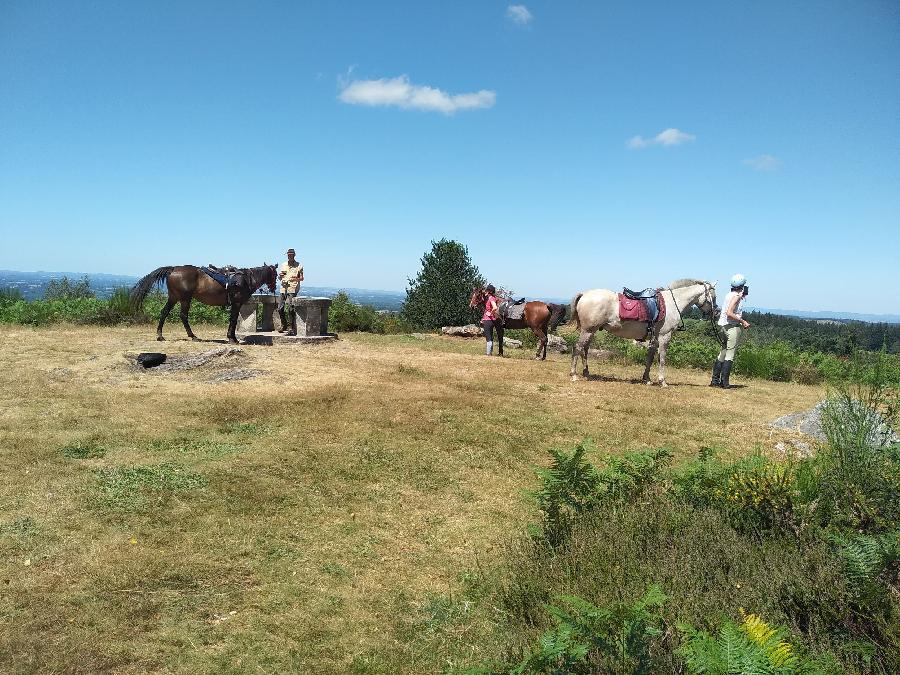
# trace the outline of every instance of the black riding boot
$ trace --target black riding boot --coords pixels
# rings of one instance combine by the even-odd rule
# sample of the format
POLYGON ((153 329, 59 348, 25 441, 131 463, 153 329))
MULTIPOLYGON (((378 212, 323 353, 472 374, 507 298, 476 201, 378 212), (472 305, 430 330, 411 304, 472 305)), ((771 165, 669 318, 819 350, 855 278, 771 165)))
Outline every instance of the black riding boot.
POLYGON ((287 325, 287 321, 285 315, 284 310, 279 310, 278 313, 281 323, 281 327, 278 332, 283 333, 288 331, 290 327, 287 325))
POLYGON ((729 382, 730 374, 732 368, 733 362, 732 360, 727 360, 722 363, 721 378, 721 382, 720 386, 724 389, 730 389, 731 387, 729 382))
POLYGON ((709 387, 721 387, 721 374, 723 366, 723 362, 716 360, 713 367, 712 378, 709 387))

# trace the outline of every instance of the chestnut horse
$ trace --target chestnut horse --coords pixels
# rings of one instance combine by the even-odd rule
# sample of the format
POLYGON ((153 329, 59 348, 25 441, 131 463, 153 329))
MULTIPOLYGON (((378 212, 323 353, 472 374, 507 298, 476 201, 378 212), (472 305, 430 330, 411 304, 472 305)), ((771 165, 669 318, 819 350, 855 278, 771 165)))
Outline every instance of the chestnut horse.
POLYGON ((265 264, 260 267, 239 270, 232 276, 227 289, 199 268, 191 265, 160 267, 142 278, 133 288, 130 296, 133 308, 139 309, 153 286, 165 282, 168 290, 168 299, 161 313, 157 329, 157 340, 164 340, 162 329, 168 315, 176 303, 180 303, 180 316, 188 336, 192 340, 199 340, 192 331, 188 321, 188 312, 193 299, 212 306, 230 306, 230 319, 227 335, 229 342, 238 343, 235 332, 240 307, 249 300, 250 296, 265 283, 274 294, 276 281, 276 266, 265 264))
MULTIPOLYGON (((503 333, 505 329, 519 329, 530 328, 538 340, 538 347, 534 359, 546 360, 548 334, 566 320, 566 305, 536 301, 525 302, 523 318, 519 319, 510 319, 501 317, 495 324, 499 345, 499 355, 503 356, 503 333)), ((484 288, 476 288, 470 299, 470 307, 474 308, 485 304, 487 297, 484 288)))

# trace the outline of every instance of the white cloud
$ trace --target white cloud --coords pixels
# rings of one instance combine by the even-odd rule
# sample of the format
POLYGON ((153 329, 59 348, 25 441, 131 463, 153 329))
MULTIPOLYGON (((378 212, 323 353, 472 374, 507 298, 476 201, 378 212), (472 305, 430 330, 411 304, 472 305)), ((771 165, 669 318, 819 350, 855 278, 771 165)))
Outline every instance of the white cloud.
POLYGON ((520 25, 524 25, 529 23, 533 20, 533 16, 526 6, 522 5, 509 5, 506 10, 506 17, 513 22, 520 25))
POLYGON ((756 157, 743 160, 742 163, 759 171, 771 171, 777 169, 781 164, 781 160, 773 155, 763 154, 756 157))
POLYGON ((372 106, 394 106, 399 108, 441 112, 445 114, 453 114, 459 110, 477 108, 490 108, 495 104, 496 92, 489 90, 481 90, 477 92, 452 95, 434 87, 411 84, 406 74, 395 78, 385 78, 374 80, 356 80, 342 84, 342 89, 339 96, 340 100, 348 104, 372 106))
POLYGON ((658 134, 654 138, 646 139, 638 135, 631 138, 626 145, 633 149, 642 149, 653 145, 670 146, 678 145, 695 140, 696 136, 679 130, 674 128, 668 128, 658 134))

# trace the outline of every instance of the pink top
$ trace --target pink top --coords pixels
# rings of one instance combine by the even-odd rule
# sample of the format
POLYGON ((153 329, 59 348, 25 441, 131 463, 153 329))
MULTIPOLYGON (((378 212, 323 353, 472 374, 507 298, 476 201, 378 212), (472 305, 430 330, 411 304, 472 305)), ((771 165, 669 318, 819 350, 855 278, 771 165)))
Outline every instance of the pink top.
POLYGON ((486 300, 485 305, 485 310, 481 321, 495 321, 498 305, 496 297, 492 295, 489 295, 486 300))

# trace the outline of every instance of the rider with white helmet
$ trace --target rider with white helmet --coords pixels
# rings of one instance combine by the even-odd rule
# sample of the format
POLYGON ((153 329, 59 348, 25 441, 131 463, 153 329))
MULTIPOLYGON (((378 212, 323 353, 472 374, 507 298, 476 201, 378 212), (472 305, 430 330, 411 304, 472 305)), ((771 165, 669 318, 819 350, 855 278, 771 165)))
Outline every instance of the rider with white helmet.
POLYGON ((741 274, 735 274, 731 279, 731 291, 726 297, 723 310, 719 318, 718 324, 722 329, 726 339, 714 365, 710 386, 726 388, 732 388, 729 382, 730 374, 742 331, 750 327, 749 323, 742 318, 742 305, 749 291, 746 277, 741 274))

